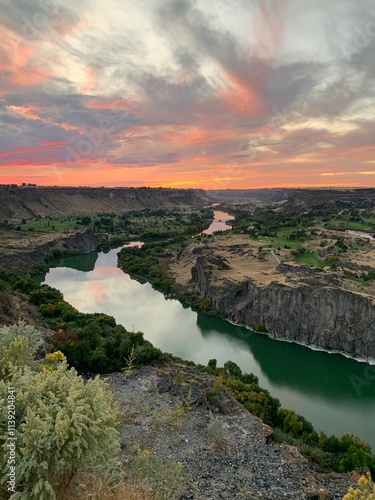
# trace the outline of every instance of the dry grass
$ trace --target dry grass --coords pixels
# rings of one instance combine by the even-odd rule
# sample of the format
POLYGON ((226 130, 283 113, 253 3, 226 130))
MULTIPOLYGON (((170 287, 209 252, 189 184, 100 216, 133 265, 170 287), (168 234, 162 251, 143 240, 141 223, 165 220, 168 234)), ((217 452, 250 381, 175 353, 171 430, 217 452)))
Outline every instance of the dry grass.
POLYGON ((105 477, 99 475, 95 477, 89 476, 91 477, 82 476, 77 478, 74 485, 70 489, 70 491, 59 491, 56 495, 57 500, 155 500, 155 496, 151 493, 150 488, 144 485, 129 485, 122 481, 121 481, 115 486, 110 485, 105 477))

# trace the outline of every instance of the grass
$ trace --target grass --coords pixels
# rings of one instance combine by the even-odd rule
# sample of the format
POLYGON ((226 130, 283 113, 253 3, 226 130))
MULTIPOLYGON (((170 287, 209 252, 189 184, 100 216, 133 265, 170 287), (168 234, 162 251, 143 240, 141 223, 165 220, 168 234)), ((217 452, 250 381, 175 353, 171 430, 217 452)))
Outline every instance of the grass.
POLYGON ((43 231, 55 231, 72 229, 79 228, 88 228, 93 226, 93 223, 98 216, 95 214, 84 214, 78 218, 80 218, 83 216, 87 216, 91 217, 92 221, 89 225, 85 226, 86 225, 77 224, 76 216, 66 216, 48 217, 27 221, 23 224, 20 224, 21 230, 28 231, 26 230, 43 231))
POLYGON ((350 244, 350 248, 357 251, 363 251, 364 249, 362 245, 355 244, 351 243, 353 244, 350 244))
MULTIPOLYGON (((25 231, 30 230, 43 232, 65 230, 81 228, 92 228, 96 220, 101 218, 104 214, 80 214, 80 216, 69 216, 45 217, 25 222, 24 224, 20 224, 21 230, 25 231), (87 225, 78 224, 77 217, 80 221, 80 218, 88 215, 91 219, 91 223, 87 225)), ((163 233, 167 232, 171 235, 173 235, 186 227, 187 217, 183 219, 177 219, 174 217, 166 217, 150 216, 148 219, 136 217, 130 219, 127 228, 132 232, 141 231, 147 237, 148 232, 152 233, 159 232, 163 233)), ((119 219, 115 216, 112 221, 116 223, 119 219)))
POLYGON ((302 244, 303 243, 299 240, 290 240, 286 238, 278 237, 272 237, 260 236, 259 239, 260 242, 271 243, 273 243, 275 247, 279 247, 282 249, 286 245, 292 249, 300 249, 302 244))
POLYGON ((352 282, 360 286, 364 287, 368 287, 370 285, 368 281, 364 281, 351 278, 346 278, 347 280, 352 282))
POLYGON ((308 228, 298 225, 300 226, 295 226, 285 227, 277 231, 276 236, 259 236, 258 241, 269 243, 273 243, 275 247, 279 247, 282 249, 286 246, 294 250, 299 250, 304 242, 305 240, 296 239, 294 240, 290 240, 289 237, 292 233, 303 230, 308 228))
POLYGON ((375 220, 367 219, 363 222, 359 222, 342 219, 333 219, 328 222, 326 227, 333 229, 339 229, 343 230, 347 229, 363 231, 369 231, 373 230, 375 220))
POLYGON ((321 260, 316 256, 314 252, 309 252, 307 251, 304 253, 295 260, 300 263, 309 265, 313 267, 317 267, 322 268, 327 265, 326 262, 325 262, 321 260))

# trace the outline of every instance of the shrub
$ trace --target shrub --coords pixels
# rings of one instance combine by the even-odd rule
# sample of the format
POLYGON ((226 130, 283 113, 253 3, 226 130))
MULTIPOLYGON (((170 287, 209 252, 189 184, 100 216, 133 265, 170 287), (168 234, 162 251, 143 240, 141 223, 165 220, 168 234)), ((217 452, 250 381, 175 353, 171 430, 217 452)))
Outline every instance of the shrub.
POLYGON ((215 359, 210 359, 207 366, 213 369, 214 371, 217 367, 217 360, 215 359))
POLYGON ((215 450, 224 446, 227 444, 227 433, 222 421, 216 418, 211 420, 207 430, 208 439, 213 449, 215 450))
POLYGON ((242 375, 242 371, 240 367, 237 364, 230 360, 229 360, 224 363, 224 369, 227 373, 229 377, 236 378, 240 378, 242 375))
POLYGON ((31 366, 34 359, 34 355, 43 342, 42 335, 40 331, 31 326, 27 325, 24 321, 20 321, 16 325, 4 326, 0 328, 0 376, 4 379, 10 378, 11 373, 25 366, 31 366))
POLYGON ((350 488, 347 494, 343 498, 343 500, 375 500, 375 483, 371 479, 370 475, 368 474, 365 476, 363 476, 358 480, 359 488, 357 489, 350 488))
POLYGON ((254 332, 263 333, 267 331, 264 323, 258 323, 254 325, 254 329, 253 330, 254 332))
MULTIPOLYGON (((118 437, 116 428, 117 416, 110 392, 99 378, 89 380, 86 384, 74 369, 68 369, 65 360, 54 371, 47 370, 35 373, 26 368, 22 375, 11 381, 16 393, 17 490, 22 492, 21 498, 30 499, 54 499, 56 492, 63 488, 68 489, 71 485, 77 470, 88 470, 93 467, 104 466, 108 460, 115 459, 119 450, 118 437)), ((7 394, 6 384, 2 381, 0 385, 0 396, 1 406, 5 405, 7 394)), ((2 478, 6 478, 7 468, 6 452, 1 459, 2 478)), ((1 443, 3 450, 7 451, 7 444, 3 437, 1 443)), ((3 435, 5 434, 5 421, 2 421, 3 435)))
POLYGON ((333 256, 329 256, 326 260, 326 262, 329 266, 336 267, 340 259, 338 255, 331 255, 333 256))
POLYGON ((128 484, 137 488, 144 493, 140 498, 154 498, 160 500, 169 500, 175 498, 180 498, 185 488, 186 482, 183 473, 183 467, 181 462, 174 462, 170 456, 163 460, 149 450, 139 448, 137 454, 132 463, 130 469, 128 476, 128 484))
POLYGON ((4 348, 9 348, 11 343, 16 339, 20 337, 27 338, 31 354, 34 354, 37 350, 43 343, 43 337, 41 332, 32 326, 25 323, 25 321, 21 320, 17 324, 9 326, 2 326, 0 329, 0 358, 4 348))
MULTIPOLYGON (((50 353, 42 362, 33 361, 34 354, 42 341, 42 333, 22 323, 0 329, 1 348, 0 357, 3 378, 0 382, 0 407, 6 407, 8 400, 8 388, 13 387, 15 398, 15 428, 14 435, 17 453, 17 492, 15 498, 20 500, 53 499, 63 490, 68 498, 78 473, 97 474, 116 462, 119 451, 119 442, 117 428, 117 411, 115 407, 112 394, 98 377, 85 383, 73 368, 69 370, 61 352, 50 353), (32 369, 38 363, 42 369, 38 371, 32 369)), ((9 454, 8 425, 4 411, 0 418, 0 447, 3 452, 0 456, 0 494, 7 489, 7 475, 10 470, 8 460, 9 454)))

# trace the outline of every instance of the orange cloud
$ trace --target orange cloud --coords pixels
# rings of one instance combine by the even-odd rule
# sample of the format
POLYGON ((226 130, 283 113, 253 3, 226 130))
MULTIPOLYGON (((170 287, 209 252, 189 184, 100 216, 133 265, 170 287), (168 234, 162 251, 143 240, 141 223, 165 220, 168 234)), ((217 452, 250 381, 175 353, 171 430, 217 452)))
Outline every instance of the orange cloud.
POLYGON ((53 72, 43 67, 33 66, 29 66, 26 73, 25 71, 19 72, 14 72, 10 75, 9 80, 10 84, 17 86, 23 86, 27 87, 32 86, 37 86, 42 84, 48 81, 53 78, 54 74, 53 72))
POLYGON ((83 92, 86 94, 90 94, 95 88, 97 84, 97 74, 95 69, 91 67, 86 69, 83 88, 83 92))
MULTIPOLYGON (((224 102, 229 111, 230 112, 235 114, 254 115, 258 114, 264 107, 261 95, 254 84, 253 84, 237 74, 228 70, 225 73, 229 83, 228 87, 219 91, 219 96, 224 102)), ((259 68, 254 74, 252 78, 256 80, 262 70, 259 68)))

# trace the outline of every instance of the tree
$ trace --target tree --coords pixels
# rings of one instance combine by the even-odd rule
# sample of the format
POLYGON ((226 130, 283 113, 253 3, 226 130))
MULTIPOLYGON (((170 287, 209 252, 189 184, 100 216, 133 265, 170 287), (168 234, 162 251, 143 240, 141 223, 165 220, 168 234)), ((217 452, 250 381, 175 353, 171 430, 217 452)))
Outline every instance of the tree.
POLYGON ((83 216, 85 217, 82 217, 81 222, 82 225, 86 225, 86 226, 91 224, 91 217, 87 216, 83 216))
POLYGON ((224 368, 227 373, 230 377, 236 378, 240 378, 242 374, 242 370, 241 369, 237 364, 230 360, 229 360, 224 363, 224 368))
POLYGON ((217 360, 215 359, 210 359, 207 366, 213 369, 214 371, 217 367, 217 360))

